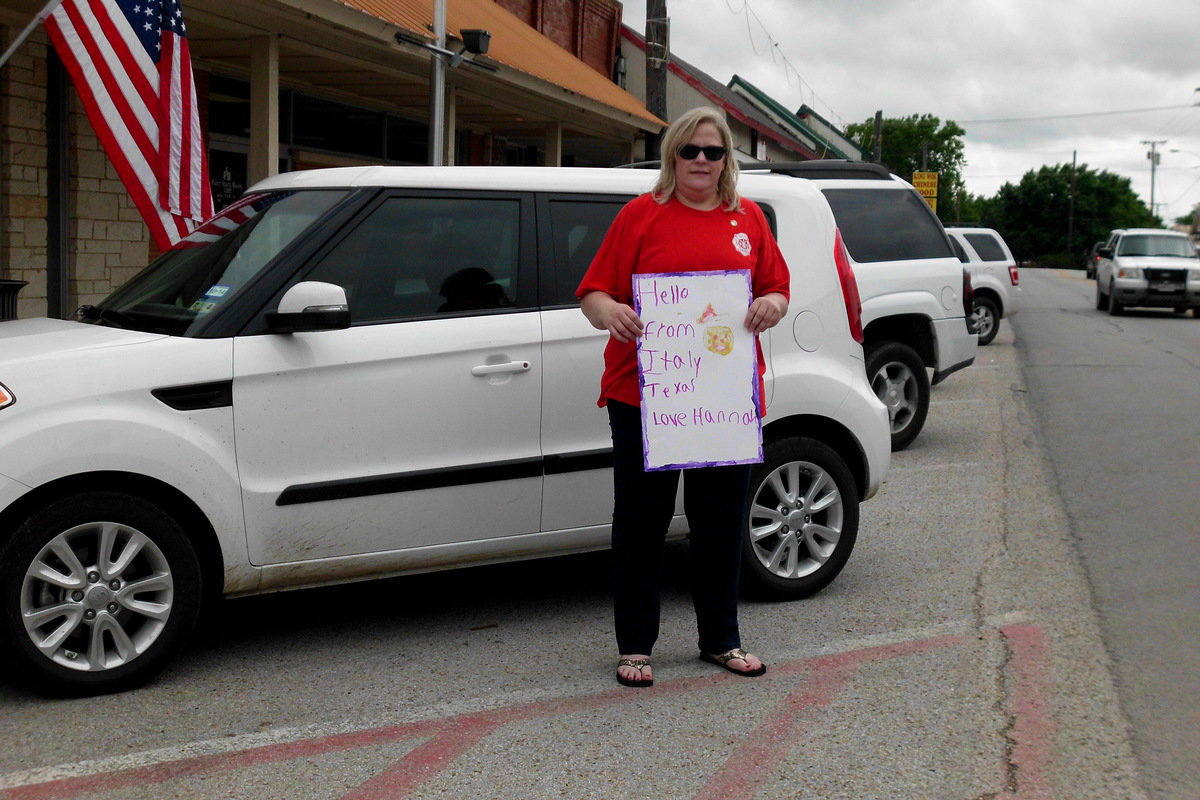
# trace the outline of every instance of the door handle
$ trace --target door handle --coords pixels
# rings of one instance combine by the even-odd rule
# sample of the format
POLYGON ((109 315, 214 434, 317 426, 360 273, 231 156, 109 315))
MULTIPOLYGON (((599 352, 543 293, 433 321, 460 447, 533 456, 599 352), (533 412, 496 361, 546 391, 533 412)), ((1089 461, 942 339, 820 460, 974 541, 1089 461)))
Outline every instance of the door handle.
POLYGON ((530 361, 511 361, 503 363, 480 365, 471 368, 471 374, 475 376, 483 376, 501 373, 518 373, 528 371, 531 366, 530 361))

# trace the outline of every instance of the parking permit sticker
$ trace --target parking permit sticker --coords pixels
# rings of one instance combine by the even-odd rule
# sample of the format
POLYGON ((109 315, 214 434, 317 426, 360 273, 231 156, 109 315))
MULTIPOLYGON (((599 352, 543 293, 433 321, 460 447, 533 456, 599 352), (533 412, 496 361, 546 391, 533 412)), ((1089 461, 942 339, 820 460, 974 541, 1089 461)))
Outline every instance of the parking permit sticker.
POLYGON ((230 292, 232 287, 218 284, 210 287, 201 298, 195 301, 189 308, 198 314, 206 314, 214 310, 219 302, 225 298, 230 292))

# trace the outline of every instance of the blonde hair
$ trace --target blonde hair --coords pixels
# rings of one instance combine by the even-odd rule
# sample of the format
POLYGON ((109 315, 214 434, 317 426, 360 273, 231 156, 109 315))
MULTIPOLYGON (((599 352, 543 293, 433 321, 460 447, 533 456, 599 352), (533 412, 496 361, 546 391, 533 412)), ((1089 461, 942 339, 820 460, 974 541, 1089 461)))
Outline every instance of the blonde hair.
POLYGON ((711 123, 718 131, 726 151, 723 169, 717 184, 717 192, 721 205, 728 211, 740 210, 740 198, 737 192, 738 165, 733 153, 732 133, 723 115, 715 108, 704 106, 689 110, 678 118, 668 129, 661 142, 661 165, 658 179, 651 192, 658 203, 665 204, 672 196, 676 188, 675 159, 679 148, 690 140, 698 126, 704 123, 711 123))

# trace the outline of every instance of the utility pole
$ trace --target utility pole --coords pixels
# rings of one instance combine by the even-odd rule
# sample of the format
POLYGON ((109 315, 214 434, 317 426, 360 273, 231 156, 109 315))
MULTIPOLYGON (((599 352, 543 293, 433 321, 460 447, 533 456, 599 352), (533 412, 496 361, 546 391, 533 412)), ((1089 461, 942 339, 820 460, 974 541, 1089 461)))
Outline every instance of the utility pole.
POLYGON ((1067 254, 1074 259, 1073 242, 1073 219, 1075 200, 1076 165, 1077 151, 1073 150, 1072 162, 1070 176, 1070 185, 1068 197, 1068 217, 1067 240, 1067 254))
MULTIPOLYGON (((669 58, 669 21, 667 15, 666 0, 646 0, 646 26, 645 31, 646 45, 646 94, 647 110, 659 118, 668 122, 666 102, 667 65, 669 58)), ((661 133, 646 136, 646 160, 657 160, 660 156, 661 133)))
POLYGON ((1167 140, 1143 140, 1141 143, 1150 147, 1147 156, 1151 163, 1151 179, 1150 202, 1150 209, 1152 216, 1155 216, 1155 205, 1154 201, 1155 193, 1155 184, 1156 168, 1160 159, 1160 155, 1156 149, 1158 145, 1165 144, 1167 140))
POLYGON ((875 114, 874 121, 873 152, 873 163, 882 163, 882 131, 883 125, 882 110, 877 110, 875 114))

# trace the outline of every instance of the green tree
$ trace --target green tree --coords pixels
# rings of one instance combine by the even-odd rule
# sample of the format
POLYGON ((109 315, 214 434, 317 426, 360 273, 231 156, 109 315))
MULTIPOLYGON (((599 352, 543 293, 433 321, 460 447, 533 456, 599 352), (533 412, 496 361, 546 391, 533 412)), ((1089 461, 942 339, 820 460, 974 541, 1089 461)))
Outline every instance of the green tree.
MULTIPOLYGON (((938 215, 944 222, 951 223, 960 219, 959 215, 967 197, 962 176, 965 160, 962 138, 966 133, 957 123, 950 121, 943 122, 936 116, 925 114, 899 118, 885 118, 882 122, 882 161, 891 171, 907 180, 912 180, 912 172, 924 170, 938 172, 938 215)), ((846 129, 846 135, 868 154, 874 151, 874 118, 861 123, 850 123, 846 129)))
POLYGON ((1071 211, 1071 164, 1059 164, 1028 171, 1017 185, 1006 183, 984 204, 982 222, 1000 231, 1018 259, 1065 266, 1078 264, 1081 256, 1095 242, 1105 239, 1113 228, 1130 227, 1160 227, 1160 221, 1152 215, 1131 187, 1130 179, 1105 171, 1097 172, 1082 164, 1074 168, 1074 207, 1071 211), (1072 232, 1070 248, 1067 241, 1069 224, 1072 232))

